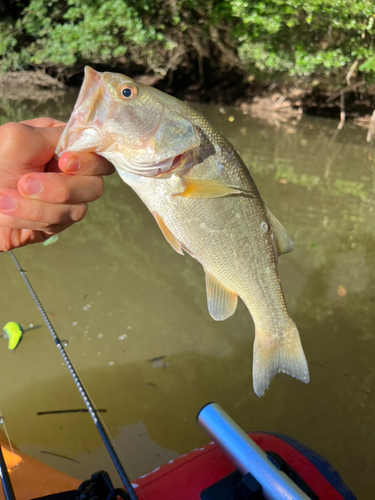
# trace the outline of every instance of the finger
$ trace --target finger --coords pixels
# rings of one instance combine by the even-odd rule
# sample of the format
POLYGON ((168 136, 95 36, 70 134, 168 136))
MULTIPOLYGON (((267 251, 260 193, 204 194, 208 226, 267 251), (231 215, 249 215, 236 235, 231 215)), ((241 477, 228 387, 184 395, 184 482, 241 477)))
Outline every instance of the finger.
POLYGON ((36 118, 28 120, 21 121, 20 123, 28 125, 35 127, 43 127, 41 128, 48 127, 65 126, 66 124, 67 123, 48 117, 43 117, 39 118, 36 118))
POLYGON ((92 153, 86 153, 66 152, 61 155, 58 164, 60 169, 67 174, 76 174, 84 176, 95 175, 109 175, 114 173, 115 169, 109 161, 99 155, 92 153))
POLYGON ((6 252, 25 245, 35 243, 42 242, 49 237, 42 232, 38 231, 34 231, 27 229, 12 229, 0 227, 0 252, 6 252))
POLYGON ((23 227, 20 221, 30 221, 34 225, 25 227, 38 230, 42 230, 46 227, 57 224, 70 224, 81 220, 85 215, 87 211, 87 203, 65 204, 58 205, 38 200, 24 198, 15 190, 2 190, 0 193, 0 226, 12 227, 7 219, 3 224, 1 215, 14 219, 15 227, 23 227))
POLYGON ((53 126, 46 128, 34 127, 20 123, 9 122, 0 127, 0 142, 1 146, 0 155, 0 162, 3 170, 14 168, 14 164, 20 165, 26 169, 34 169, 38 167, 42 168, 53 157, 56 146, 63 129, 63 126, 53 126), (23 147, 26 143, 27 147, 23 147))
POLYGON ((34 221, 26 220, 5 215, 0 212, 0 228, 8 228, 9 230, 18 229, 22 229, 36 231, 40 231, 50 235, 60 232, 66 229, 76 222, 62 223, 64 224, 45 223, 34 221))
POLYGON ((6 252, 25 245, 30 244, 39 243, 45 241, 53 235, 58 233, 64 230, 70 226, 55 226, 48 231, 37 231, 30 229, 25 229, 19 228, 15 229, 11 229, 4 227, 0 227, 0 252, 6 252))
POLYGON ((60 173, 49 173, 36 173, 24 175, 18 182, 17 188, 19 193, 24 197, 35 199, 54 204, 75 204, 83 202, 91 202, 101 197, 104 191, 104 182, 102 177, 97 175, 93 176, 73 176, 60 173))

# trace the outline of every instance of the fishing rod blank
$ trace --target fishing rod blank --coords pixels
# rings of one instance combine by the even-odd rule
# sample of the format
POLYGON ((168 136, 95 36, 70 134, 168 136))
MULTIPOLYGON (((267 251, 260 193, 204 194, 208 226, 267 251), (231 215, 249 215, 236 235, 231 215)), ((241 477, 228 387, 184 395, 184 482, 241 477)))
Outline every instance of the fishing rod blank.
POLYGON ((101 436, 103 441, 127 492, 131 500, 139 500, 129 479, 119 459, 107 434, 96 412, 88 394, 85 389, 78 375, 65 351, 64 346, 53 327, 43 307, 29 281, 26 275, 26 271, 23 270, 13 252, 8 251, 22 277, 38 308, 51 334, 70 373, 94 423, 101 436))
POLYGON ((5 500, 16 500, 11 482, 4 457, 2 452, 1 445, 0 448, 0 478, 4 493, 5 500))

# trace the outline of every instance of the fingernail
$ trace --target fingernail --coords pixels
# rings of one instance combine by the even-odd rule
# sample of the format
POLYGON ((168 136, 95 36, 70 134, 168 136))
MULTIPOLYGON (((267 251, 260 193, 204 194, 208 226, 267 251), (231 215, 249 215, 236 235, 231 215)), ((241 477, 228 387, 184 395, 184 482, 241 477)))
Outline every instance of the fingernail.
POLYGON ((80 160, 76 158, 71 158, 67 163, 65 167, 65 171, 68 172, 74 172, 78 170, 80 168, 81 164, 80 160))
POLYGON ((10 197, 6 195, 4 195, 0 197, 0 210, 9 211, 13 210, 16 208, 16 204, 14 200, 10 197))
POLYGON ((25 190, 27 194, 32 195, 38 195, 42 190, 42 185, 38 180, 33 178, 29 178, 26 182, 25 186, 25 190))

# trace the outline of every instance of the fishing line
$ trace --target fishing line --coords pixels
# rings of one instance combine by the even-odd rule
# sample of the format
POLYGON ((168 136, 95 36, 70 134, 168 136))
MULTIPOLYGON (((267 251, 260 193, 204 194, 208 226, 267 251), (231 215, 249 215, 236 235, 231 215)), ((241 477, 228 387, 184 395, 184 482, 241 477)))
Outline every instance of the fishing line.
POLYGON ((112 460, 124 486, 128 493, 130 500, 139 500, 130 481, 106 432, 102 421, 81 381, 66 352, 63 344, 59 338, 50 321, 40 301, 26 275, 26 271, 23 270, 13 252, 9 250, 9 253, 24 281, 38 308, 44 320, 67 367, 81 396, 96 427, 103 441, 112 460))

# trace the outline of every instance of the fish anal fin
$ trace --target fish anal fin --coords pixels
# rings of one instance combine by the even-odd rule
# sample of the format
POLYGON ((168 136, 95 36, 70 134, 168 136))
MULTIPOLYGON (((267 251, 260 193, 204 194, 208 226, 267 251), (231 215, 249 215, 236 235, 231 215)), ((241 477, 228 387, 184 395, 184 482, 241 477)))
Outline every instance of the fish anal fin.
POLYGON ((206 281, 207 303, 210 315, 217 321, 225 320, 235 312, 237 305, 237 294, 222 285, 219 281, 206 271, 206 281))
POLYGON ((292 252, 294 247, 291 238, 286 230, 282 224, 278 220, 270 211, 266 206, 267 215, 274 234, 277 250, 279 255, 292 252))
POLYGON ((153 215, 161 231, 168 242, 176 252, 182 255, 184 255, 182 250, 182 246, 180 242, 171 232, 168 228, 159 214, 155 212, 152 212, 153 215))
POLYGON ((185 188, 182 192, 178 193, 178 196, 189 198, 198 199, 220 198, 225 196, 239 194, 243 192, 235 187, 228 186, 218 181, 212 180, 207 180, 186 178, 182 178, 182 182, 185 188))
POLYGON ((253 353, 254 353, 253 364, 253 383, 254 391, 258 397, 263 396, 271 381, 276 374, 280 372, 285 373, 305 383, 309 383, 309 370, 296 325, 291 319, 286 334, 279 337, 270 337, 262 332, 256 330, 253 353))

